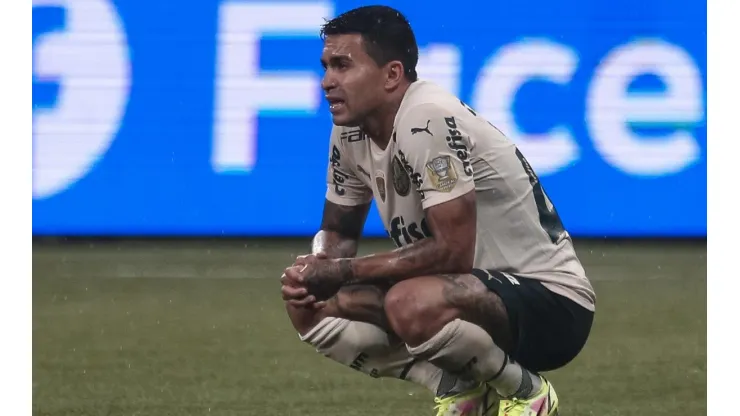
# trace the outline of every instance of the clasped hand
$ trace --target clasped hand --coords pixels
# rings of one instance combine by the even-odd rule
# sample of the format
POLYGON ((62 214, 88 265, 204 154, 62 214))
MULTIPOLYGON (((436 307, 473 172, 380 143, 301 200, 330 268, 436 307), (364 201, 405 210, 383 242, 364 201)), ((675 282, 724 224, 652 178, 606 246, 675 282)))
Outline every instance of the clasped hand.
POLYGON ((341 287, 345 278, 343 274, 338 260, 329 259, 323 254, 315 255, 311 254, 298 257, 293 265, 285 269, 281 279, 282 298, 290 304, 297 307, 323 308, 326 304, 326 300, 335 295, 341 287))

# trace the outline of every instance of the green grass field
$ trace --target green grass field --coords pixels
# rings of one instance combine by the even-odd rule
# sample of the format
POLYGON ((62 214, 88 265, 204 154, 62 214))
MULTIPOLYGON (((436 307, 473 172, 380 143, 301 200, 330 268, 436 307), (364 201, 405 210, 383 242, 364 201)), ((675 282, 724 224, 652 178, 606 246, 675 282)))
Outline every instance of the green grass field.
MULTIPOLYGON (((282 309, 278 278, 285 267, 306 250, 307 241, 122 242, 58 244, 33 244, 33 415, 152 415, 300 415, 311 416, 386 415, 433 415, 431 394, 411 383, 386 379, 376 380, 324 358, 299 341, 282 309)), ((548 374, 560 394, 562 416, 706 415, 706 241, 682 243, 630 242, 577 242, 577 248, 597 291, 597 313, 592 335, 582 355, 567 368, 548 374)), ((391 247, 384 241, 363 244, 362 253, 391 247)))

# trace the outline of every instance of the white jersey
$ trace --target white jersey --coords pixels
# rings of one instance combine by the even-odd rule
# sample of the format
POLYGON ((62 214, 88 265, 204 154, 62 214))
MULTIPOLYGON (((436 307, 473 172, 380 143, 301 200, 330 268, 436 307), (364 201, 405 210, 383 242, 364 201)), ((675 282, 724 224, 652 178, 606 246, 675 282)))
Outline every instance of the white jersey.
POLYGON ((532 168, 513 143, 497 129, 454 96, 429 81, 416 81, 407 91, 395 118, 393 135, 386 149, 381 149, 357 127, 334 127, 332 131, 329 158, 327 200, 340 205, 355 205, 368 203, 374 198, 384 225, 391 239, 400 247, 432 236, 424 215, 424 210, 476 190, 477 225, 474 268, 496 270, 538 280, 551 291, 565 296, 590 310, 594 310, 595 294, 574 249, 572 242, 532 168))

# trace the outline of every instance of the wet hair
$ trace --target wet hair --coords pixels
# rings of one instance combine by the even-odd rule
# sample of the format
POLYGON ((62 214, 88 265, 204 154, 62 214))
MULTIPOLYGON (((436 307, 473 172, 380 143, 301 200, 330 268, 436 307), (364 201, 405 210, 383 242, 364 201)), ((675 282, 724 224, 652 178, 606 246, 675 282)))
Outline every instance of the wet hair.
POLYGON ((326 22, 321 28, 321 34, 322 40, 328 35, 359 34, 363 37, 365 49, 369 56, 380 66, 394 60, 400 61, 403 65, 405 78, 412 82, 417 80, 416 66, 418 62, 418 48, 414 34, 408 21, 399 11, 387 6, 374 5, 356 8, 346 12, 326 22))

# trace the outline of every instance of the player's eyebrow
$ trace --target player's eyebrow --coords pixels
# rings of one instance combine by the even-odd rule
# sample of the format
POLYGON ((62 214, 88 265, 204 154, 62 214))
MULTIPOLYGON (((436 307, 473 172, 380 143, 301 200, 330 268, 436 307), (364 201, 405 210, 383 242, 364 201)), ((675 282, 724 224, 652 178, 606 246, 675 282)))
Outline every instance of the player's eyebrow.
POLYGON ((343 62, 347 62, 351 61, 351 57, 348 55, 332 55, 328 60, 328 62, 323 58, 320 59, 321 65, 325 68, 329 65, 335 65, 343 62))

